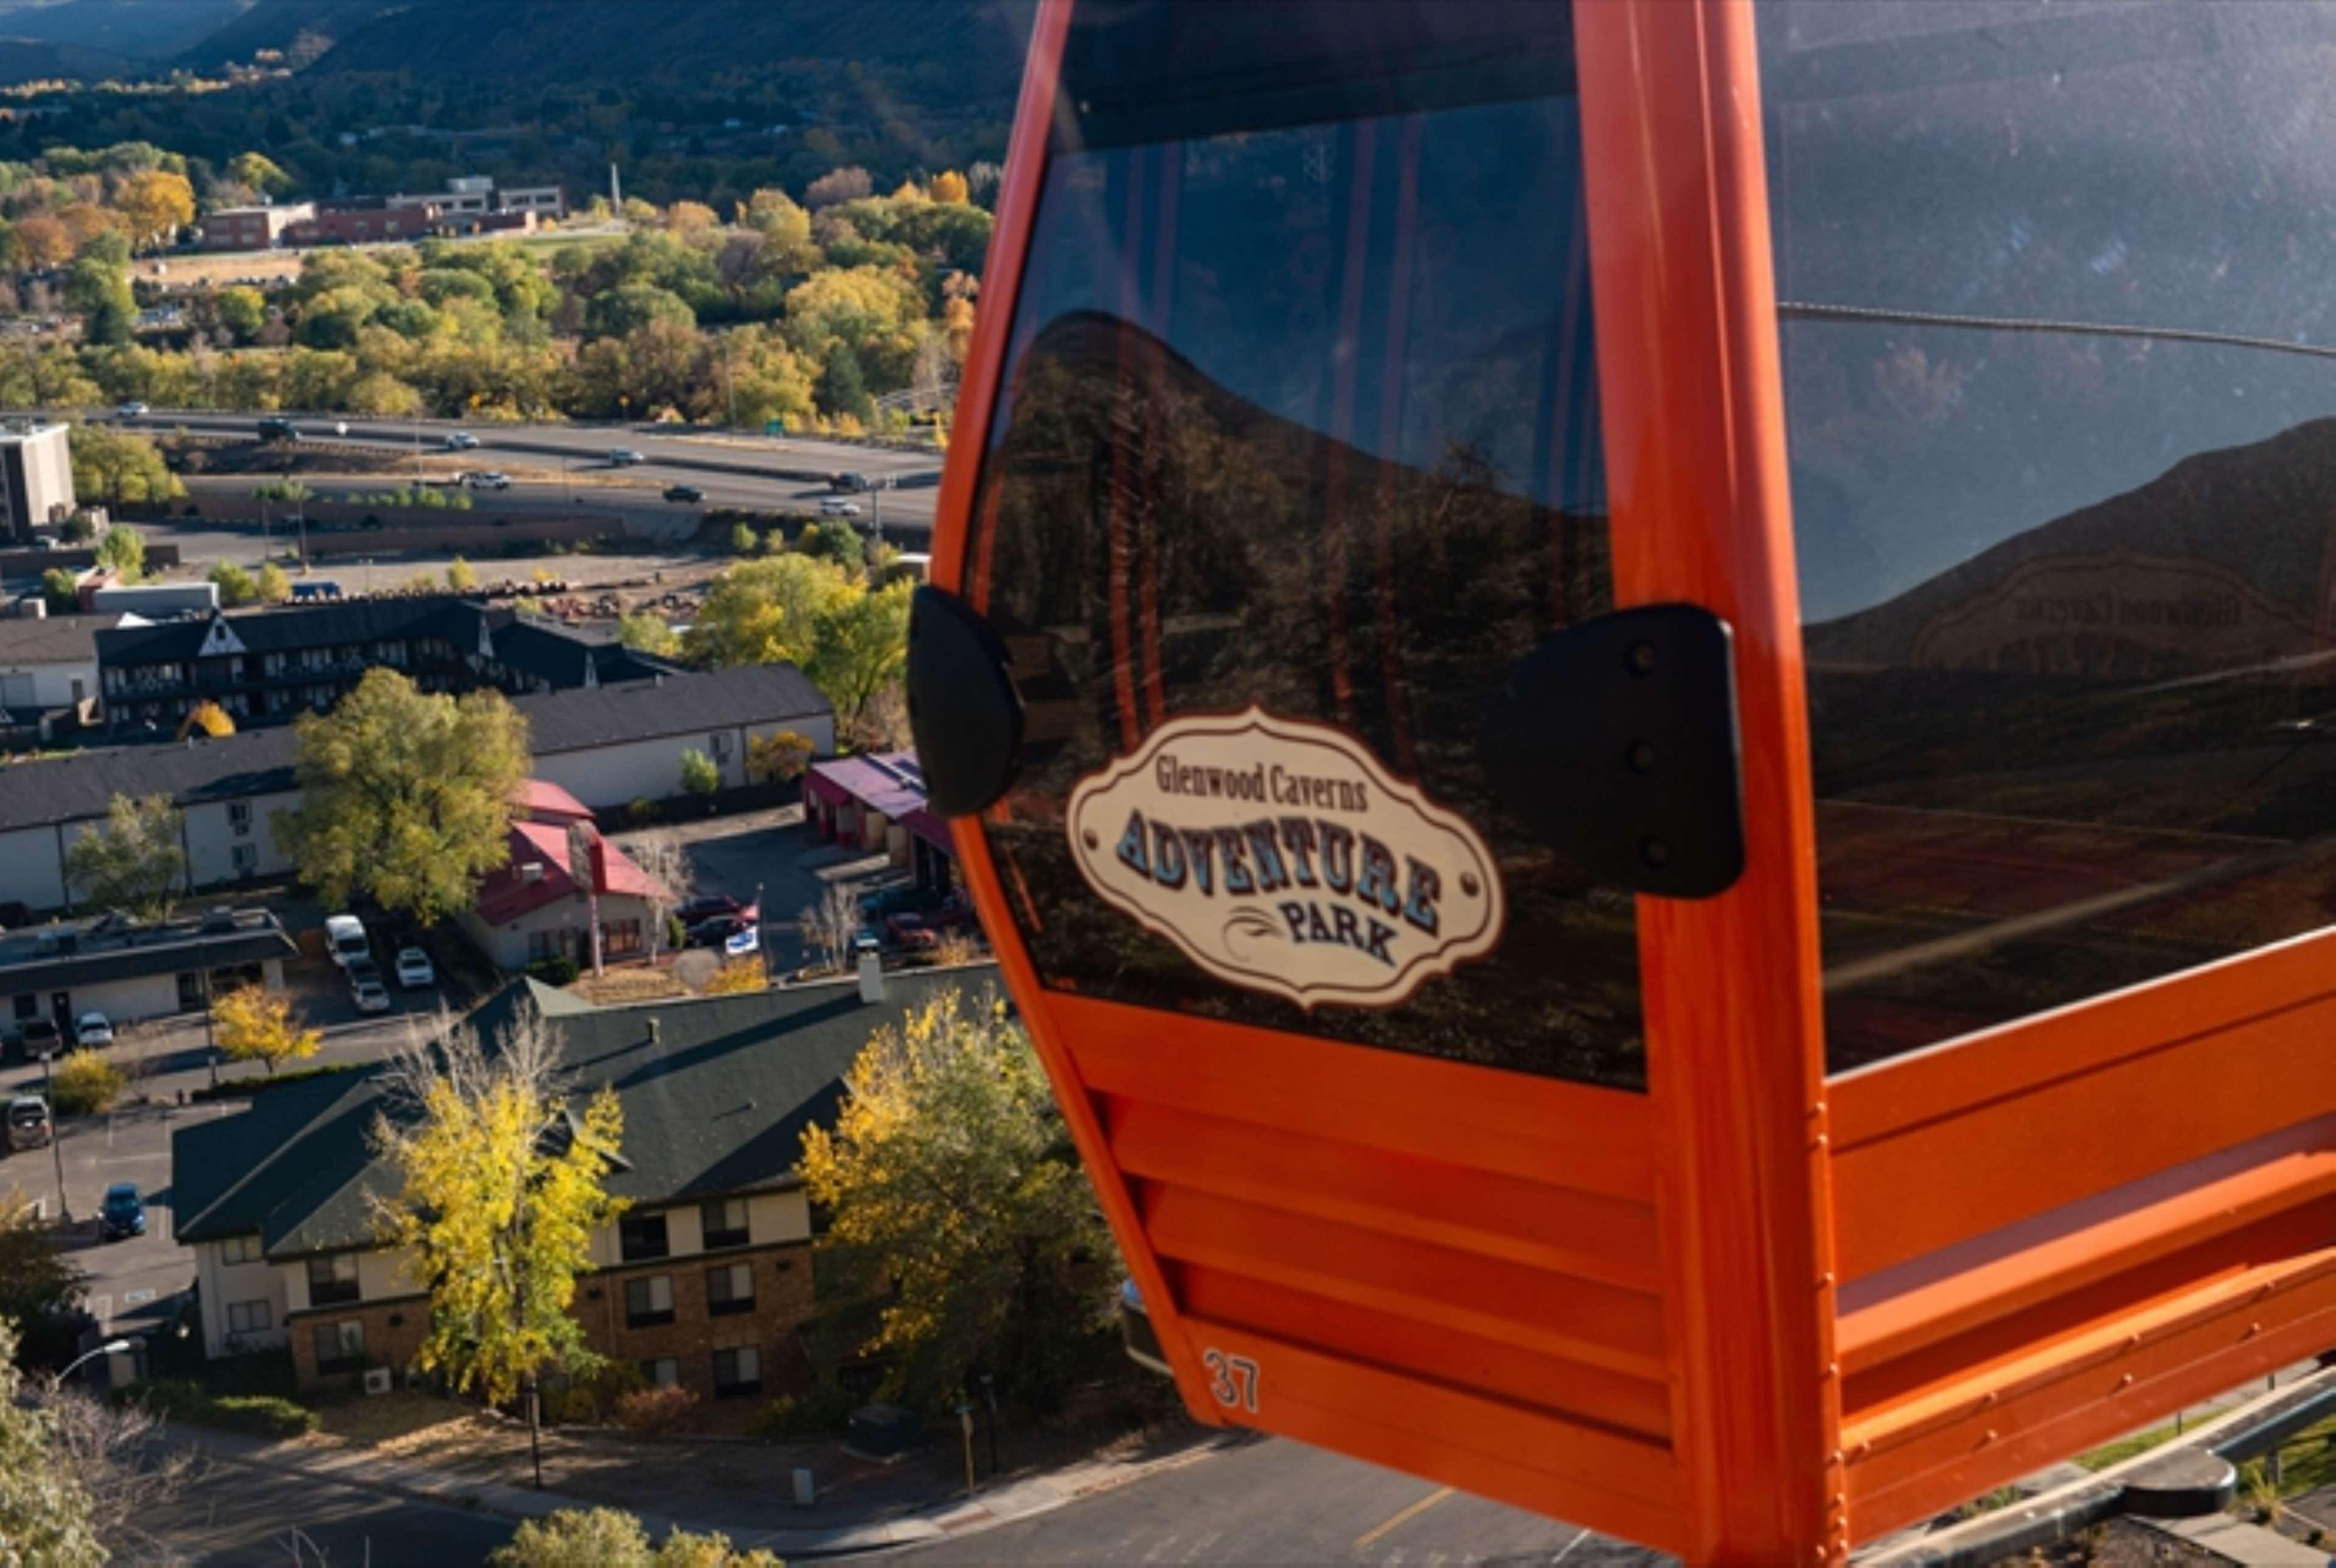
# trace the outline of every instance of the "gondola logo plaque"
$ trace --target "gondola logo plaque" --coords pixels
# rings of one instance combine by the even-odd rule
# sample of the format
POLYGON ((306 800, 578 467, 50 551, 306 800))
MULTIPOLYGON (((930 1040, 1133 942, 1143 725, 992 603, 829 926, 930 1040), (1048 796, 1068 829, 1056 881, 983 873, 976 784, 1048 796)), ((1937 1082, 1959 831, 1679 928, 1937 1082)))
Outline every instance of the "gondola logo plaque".
POLYGON ((1505 919, 1502 889, 1489 851, 1465 820, 1393 775, 1355 738, 1333 727, 1275 717, 1254 706, 1240 714, 1179 717, 1153 730, 1136 752, 1083 779, 1071 793, 1066 821, 1071 852, 1097 895, 1171 941, 1211 976, 1313 1008, 1325 1005, 1386 1007, 1401 1002, 1425 981, 1494 948, 1505 919))

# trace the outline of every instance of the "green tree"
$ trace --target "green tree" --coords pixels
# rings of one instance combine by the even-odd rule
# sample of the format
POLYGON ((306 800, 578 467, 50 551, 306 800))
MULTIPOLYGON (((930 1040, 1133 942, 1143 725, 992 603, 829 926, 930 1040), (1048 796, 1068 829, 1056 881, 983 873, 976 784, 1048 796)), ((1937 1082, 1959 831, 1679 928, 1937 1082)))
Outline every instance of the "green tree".
POLYGON ((82 423, 70 427, 68 437, 75 493, 81 500, 119 503, 151 502, 184 498, 185 489, 151 440, 139 433, 82 423))
POLYGON ((709 799, 720 790, 723 782, 721 767, 702 750, 687 749, 681 754, 679 767, 680 782, 686 793, 702 799, 709 799))
POLYGON ((63 284, 65 307, 82 317, 83 342, 94 344, 127 344, 131 340, 136 321, 137 309, 126 270, 98 258, 85 256, 73 263, 63 284))
POLYGON ((56 1231, 28 1200, 12 1194, 0 1197, 0 1320, 19 1325, 28 1354, 38 1359, 61 1349, 71 1354, 71 1318, 85 1292, 85 1279, 69 1259, 56 1231))
POLYGON ((255 339, 267 322, 267 304, 265 297, 258 289, 244 286, 235 286, 219 291, 211 302, 217 322, 232 334, 238 342, 248 343, 255 339))
POLYGON ((268 604, 279 604, 290 599, 291 587, 288 575, 272 561, 262 565, 255 579, 255 589, 259 601, 268 604))
POLYGON ((868 391, 859 354, 847 343, 838 341, 832 345, 815 384, 815 394, 820 408, 831 416, 849 416, 864 424, 873 417, 874 406, 868 391))
POLYGON ((94 553, 97 563, 113 571, 125 582, 138 582, 145 574, 145 542, 142 534, 136 528, 117 524, 109 528, 97 543, 94 553))
POLYGON ((662 657, 674 657, 682 652, 681 638, 664 619, 647 610, 624 615, 618 621, 619 638, 623 645, 641 652, 662 657))
POLYGON ((822 618, 852 594, 864 591, 852 578, 832 563, 792 553, 733 563, 714 580, 686 638, 685 648, 691 658, 715 667, 789 661, 807 667, 815 652, 822 618))
POLYGON ((112 1556, 92 1526, 93 1502, 73 1466, 60 1462, 54 1414, 45 1404, 25 1399, 15 1363, 19 1338, 15 1324, 0 1318, 0 1544, 5 1544, 9 1562, 47 1568, 101 1568, 112 1556))
POLYGON ((730 534, 730 548, 733 554, 743 557, 756 553, 760 541, 750 523, 741 521, 734 523, 730 534))
POLYGON ((445 572, 446 586, 453 591, 466 593, 477 589, 480 581, 477 570, 462 557, 457 554, 449 564, 445 572))
POLYGON ((240 606, 253 601, 257 597, 257 588, 251 573, 238 564, 229 561, 221 561, 215 564, 208 575, 208 579, 217 587, 221 603, 229 607, 240 606))
POLYGON ((262 194, 276 195, 289 190, 293 183, 290 175, 270 158, 259 152, 249 151, 236 154, 226 166, 229 178, 262 194))
POLYGON ((664 323, 687 329, 696 326, 696 315, 687 302, 673 291, 647 284, 628 284, 595 296, 586 307, 583 324, 587 335, 595 337, 620 336, 654 323, 664 323))
POLYGON ((832 1214, 826 1242, 841 1262, 890 1286, 871 1349, 896 1356, 888 1385, 920 1403, 959 1392, 974 1367, 995 1368, 1019 1398, 1042 1407, 1058 1397, 1106 1318, 1117 1278, 1110 1242, 1028 1037, 994 994, 970 1003, 952 989, 878 1033, 846 1076, 846 1098, 832 1132, 816 1126, 804 1133, 801 1167, 808 1195, 832 1214))
POLYGON ((416 1361, 492 1404, 506 1403, 550 1368, 581 1376, 599 1365, 570 1308, 578 1277, 592 1268, 592 1233, 626 1206, 601 1185, 620 1151, 623 1118, 615 1093, 605 1085, 571 1114, 555 1038, 531 1009, 523 1008, 510 1028, 490 1043, 466 1026, 404 1051, 393 1067, 391 1107, 375 1122, 372 1139, 399 1177, 388 1197, 377 1200, 376 1226, 384 1242, 412 1249, 414 1278, 430 1291, 430 1323, 416 1361))
POLYGON ((83 903, 151 920, 166 918, 186 880, 187 863, 180 814, 166 794, 137 799, 117 794, 112 799, 105 823, 83 831, 68 847, 63 863, 67 881, 83 903))
POLYGON ((524 720, 500 694, 485 690, 461 696, 423 694, 404 674, 376 667, 329 715, 306 715, 298 721, 296 756, 303 804, 276 817, 276 836, 307 883, 334 905, 360 890, 385 909, 405 913, 425 926, 471 905, 480 879, 506 861, 511 795, 530 766, 524 720))
POLYGON ((72 614, 79 609, 78 585, 74 573, 61 568, 49 568, 43 573, 42 589, 44 597, 51 614, 72 614))
POLYGON ((842 596, 819 618, 814 650, 804 670, 833 706, 840 732, 850 733, 865 706, 877 692, 900 677, 904 670, 912 584, 902 579, 873 591, 860 591, 842 596))

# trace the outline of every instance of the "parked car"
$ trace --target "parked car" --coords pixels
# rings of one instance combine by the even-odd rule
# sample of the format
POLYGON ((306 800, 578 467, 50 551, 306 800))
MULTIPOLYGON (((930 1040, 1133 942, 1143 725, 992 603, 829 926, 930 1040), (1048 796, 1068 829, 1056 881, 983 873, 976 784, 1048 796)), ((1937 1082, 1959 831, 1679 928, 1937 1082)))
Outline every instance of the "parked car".
POLYGON ((827 497, 820 502, 818 509, 821 515, 826 517, 848 517, 856 518, 861 515, 861 508, 855 502, 827 497))
POLYGON ((375 1013, 390 1010, 392 1003, 378 969, 369 959, 348 965, 348 973, 354 1003, 361 1013, 375 1013))
POLYGON ((725 915, 704 920, 689 928, 687 931, 687 945, 694 947, 721 947, 731 938, 751 929, 750 922, 737 915, 725 915))
POLYGON ((420 948, 408 946, 399 950, 394 960, 395 978, 402 989, 424 989, 434 985, 434 969, 428 955, 420 948))
POLYGON ((444 438, 443 445, 446 450, 464 451, 476 449, 481 444, 475 436, 465 431, 450 432, 444 438))
POLYGON ((149 404, 142 401, 130 400, 120 404, 116 411, 118 417, 125 419, 143 418, 150 413, 149 404))
POLYGON ((102 1239, 109 1242, 145 1234, 147 1228, 146 1212, 140 1192, 134 1183, 124 1182, 111 1184, 105 1189, 101 1201, 100 1213, 102 1239))
POLYGON ((859 472, 847 471, 832 475, 829 482, 832 490, 842 492, 863 492, 872 488, 867 475, 859 472))
POLYGON ((672 913, 686 929, 720 917, 735 917, 741 913, 744 907, 738 901, 725 895, 710 894, 694 898, 676 906, 672 913))
POLYGON ((346 969, 357 961, 370 963, 371 956, 369 942, 363 924, 355 915, 345 913, 329 917, 326 923, 326 944, 333 961, 346 969))
POLYGON ((19 1035, 19 1041, 27 1060, 44 1061, 59 1054, 63 1044, 62 1030, 54 1020, 44 1018, 36 1018, 24 1021, 19 1035))
POLYGON ((111 1046, 114 1039, 114 1032, 106 1015, 100 1011, 92 1010, 82 1015, 75 1022, 73 1031, 75 1043, 80 1047, 93 1047, 111 1046))
POLYGON ((645 461, 643 455, 634 449, 619 447, 611 449, 608 454, 608 460, 611 466, 622 467, 638 465, 645 461))
POLYGON ((462 482, 472 489, 508 490, 512 482, 506 474, 493 470, 465 474, 462 482))
POLYGON ((915 914, 897 914, 888 918, 885 923, 887 932, 899 946, 909 951, 931 950, 939 947, 939 931, 926 922, 926 917, 915 914))
POLYGON ((695 503, 704 502, 705 492, 698 486, 684 483, 677 483, 669 486, 663 492, 664 499, 668 502, 695 503))
POLYGON ((9 1102, 5 1115, 5 1137, 7 1149, 12 1152, 46 1146, 52 1140, 54 1130, 46 1101, 37 1096, 18 1096, 9 1102))

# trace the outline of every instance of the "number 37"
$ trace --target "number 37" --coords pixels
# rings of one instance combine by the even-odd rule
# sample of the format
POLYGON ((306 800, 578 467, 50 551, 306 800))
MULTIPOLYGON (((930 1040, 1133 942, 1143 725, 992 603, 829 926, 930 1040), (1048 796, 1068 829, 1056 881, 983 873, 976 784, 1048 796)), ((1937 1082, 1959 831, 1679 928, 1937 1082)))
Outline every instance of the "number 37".
POLYGON ((1231 1356, 1212 1347, 1203 1351, 1203 1364, 1211 1378, 1211 1394, 1222 1406, 1253 1414, 1259 1409, 1260 1368, 1257 1362, 1246 1357, 1231 1356))

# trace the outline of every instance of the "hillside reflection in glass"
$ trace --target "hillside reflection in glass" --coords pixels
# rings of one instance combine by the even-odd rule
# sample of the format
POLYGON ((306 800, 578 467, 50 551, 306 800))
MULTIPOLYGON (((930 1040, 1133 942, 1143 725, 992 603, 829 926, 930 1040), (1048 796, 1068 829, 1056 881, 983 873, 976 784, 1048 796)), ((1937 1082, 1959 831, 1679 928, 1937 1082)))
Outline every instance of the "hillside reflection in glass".
POLYGON ((2336 317, 2327 216, 2336 200, 2336 6, 2083 7, 1952 0, 1882 10, 1788 0, 1760 15, 1815 774, 1829 1060, 1842 1070, 2328 926, 2336 914, 2336 317))
POLYGON ((1514 1070, 1642 1086, 1633 903, 1626 891, 1594 886, 1503 817, 1475 762, 1475 737, 1485 703, 1512 664, 1554 630, 1611 608, 1567 14, 1538 5, 1529 15, 1556 39, 1475 52, 1499 64, 1472 93, 1465 68, 1387 112, 1307 121, 1180 107, 1176 138, 1057 149, 1044 190, 968 549, 967 589, 1005 637, 1030 710, 1022 774, 985 825, 1007 897, 1045 984, 1085 995, 1514 1070), (1175 716, 1238 712, 1253 704, 1279 718, 1331 725, 1366 745, 1389 773, 1467 820, 1491 850, 1509 906, 1501 942, 1387 1008, 1293 1002, 1217 979, 1089 890, 1066 847, 1063 810, 1072 789, 1175 716))

